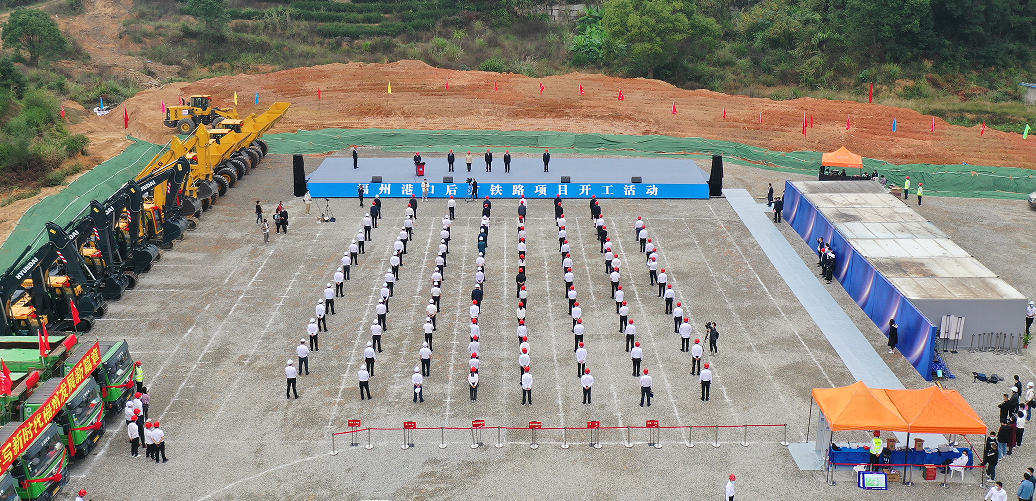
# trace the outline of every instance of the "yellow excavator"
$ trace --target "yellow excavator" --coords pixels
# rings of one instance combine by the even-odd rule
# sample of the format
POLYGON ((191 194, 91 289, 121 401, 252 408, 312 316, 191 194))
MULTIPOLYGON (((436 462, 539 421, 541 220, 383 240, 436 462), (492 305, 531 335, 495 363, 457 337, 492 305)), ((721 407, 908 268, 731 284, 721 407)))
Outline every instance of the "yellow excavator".
MULTIPOLYGON (((199 125, 191 136, 182 141, 176 137, 171 138, 169 148, 155 156, 136 178, 141 179, 168 166, 183 156, 190 162, 190 175, 180 194, 180 215, 188 219, 188 228, 193 230, 202 212, 207 210, 245 175, 268 153, 268 146, 261 138, 284 114, 290 105, 285 102, 277 102, 261 115, 250 115, 244 119, 227 119, 220 121, 227 126, 211 129, 199 125)), ((169 195, 163 183, 151 189, 144 207, 149 204, 164 206, 169 195)))
POLYGON ((212 128, 218 128, 220 123, 226 119, 238 119, 237 109, 231 108, 222 109, 212 105, 210 95, 191 95, 185 105, 167 106, 166 119, 162 122, 167 126, 176 129, 178 134, 187 135, 194 131, 197 126, 203 124, 212 128))

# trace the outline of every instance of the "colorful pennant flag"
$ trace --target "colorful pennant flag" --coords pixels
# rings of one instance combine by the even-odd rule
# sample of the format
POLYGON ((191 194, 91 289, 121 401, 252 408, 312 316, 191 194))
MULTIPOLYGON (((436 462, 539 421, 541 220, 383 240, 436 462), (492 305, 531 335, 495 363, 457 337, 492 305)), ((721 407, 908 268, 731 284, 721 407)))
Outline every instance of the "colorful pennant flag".
POLYGON ((255 94, 255 104, 258 105, 259 103, 259 94, 257 91, 255 94))
POLYGON ((1027 123, 1023 131, 1023 139, 1027 139, 1028 134, 1030 130, 1030 127, 1027 123))
POLYGON ((78 325, 81 320, 80 314, 74 302, 70 298, 70 309, 74 325, 78 325))
POLYGON ((727 112, 725 108, 726 107, 723 107, 722 114, 722 118, 725 119, 727 118, 727 112))
POLYGON ((934 116, 932 117, 931 128, 931 132, 935 132, 936 126, 936 121, 934 116))
POLYGON ((494 91, 498 91, 499 90, 498 87, 498 82, 495 81, 494 84, 494 91))
POLYGON ((128 109, 129 108, 124 108, 124 129, 128 129, 129 120, 128 109))
POLYGON ((873 83, 870 84, 869 97, 869 103, 873 103, 874 85, 873 83))
POLYGON ((851 128, 851 115, 848 115, 847 118, 846 126, 846 130, 850 130, 851 128))
POLYGON ((897 120, 895 117, 892 124, 892 130, 893 132, 897 131, 897 120))
POLYGON ((445 89, 448 90, 449 90, 449 83, 448 79, 446 79, 445 84, 445 89))
MULTIPOLYGON (((238 105, 238 95, 235 89, 233 96, 233 101, 235 105, 238 105)), ((181 105, 183 105, 183 100, 181 97, 181 105)))
POLYGON ((163 99, 162 101, 161 99, 161 113, 164 114, 166 113, 166 106, 163 99))
POLYGON ((987 128, 986 125, 987 124, 983 121, 981 125, 980 134, 980 136, 984 134, 987 128))
POLYGON ((676 115, 678 112, 677 113, 677 108, 675 102, 674 102, 672 106, 672 114, 676 115))
POLYGON ((105 106, 104 103, 103 97, 104 96, 100 97, 100 108, 103 110, 105 106))
POLYGON ((579 88, 579 94, 581 95, 585 95, 583 84, 582 86, 580 83, 579 88))
POLYGON ((618 95, 618 99, 619 101, 623 101, 624 99, 624 95, 620 88, 618 95))
POLYGON ((66 116, 66 114, 64 106, 62 104, 61 111, 61 117, 64 119, 66 116))
POLYGON ((387 92, 388 94, 392 94, 392 91, 391 82, 388 82, 387 92))
POLYGON ((542 96, 543 91, 545 90, 545 86, 541 81, 539 84, 540 93, 542 96))
POLYGON ((41 321, 42 333, 43 346, 41 348, 41 353, 43 357, 48 356, 50 352, 49 333, 46 326, 46 322, 41 321))
POLYGON ((0 369, 2 369, 2 372, 0 372, 0 376, 3 379, 0 379, 0 395, 11 395, 12 383, 10 373, 10 371, 3 360, 4 359, 0 359, 0 369))
POLYGON ((802 132, 803 136, 806 137, 807 135, 807 120, 806 113, 803 113, 802 132))
POLYGON ((318 100, 321 100, 322 98, 322 91, 319 87, 317 90, 317 94, 318 100))

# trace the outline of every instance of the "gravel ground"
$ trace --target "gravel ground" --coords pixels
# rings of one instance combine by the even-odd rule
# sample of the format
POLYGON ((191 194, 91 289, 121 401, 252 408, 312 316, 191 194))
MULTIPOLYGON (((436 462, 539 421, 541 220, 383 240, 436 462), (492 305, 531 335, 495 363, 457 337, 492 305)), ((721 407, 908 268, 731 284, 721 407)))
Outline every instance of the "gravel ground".
MULTIPOLYGON (((721 428, 715 449, 715 429, 660 430, 661 449, 649 448, 646 430, 632 430, 628 449, 621 429, 601 430, 602 449, 588 448, 586 430, 567 432, 571 447, 563 450, 563 431, 546 429, 537 436, 541 448, 531 451, 529 430, 503 430, 499 449, 495 429, 485 430, 485 447, 472 451, 468 429, 439 431, 440 427, 466 428, 473 419, 485 419, 487 426, 525 427, 535 419, 547 427, 580 427, 595 419, 605 427, 641 426, 651 418, 666 426, 786 424, 789 441, 806 440, 811 388, 847 385, 855 381, 725 201, 602 201, 602 206, 625 272, 622 281, 656 390, 653 406, 640 408, 638 381, 633 377, 585 200, 567 200, 577 288, 584 311, 589 364, 596 379, 592 406, 581 405, 552 211, 548 201, 532 201, 529 213, 529 323, 535 406, 521 406, 514 330, 515 200, 496 200, 487 259, 487 289, 482 316, 481 383, 478 402, 469 401, 465 377, 469 294, 474 281, 478 207, 460 204, 454 227, 425 403, 413 404, 409 378, 423 337, 420 331, 444 200, 420 203, 415 230, 390 307, 389 326, 370 386, 375 400, 361 402, 356 396, 356 373, 374 316, 373 305, 406 202, 386 199, 384 218, 354 270, 318 351, 310 355, 311 375, 299 377, 300 399, 282 400, 284 364, 291 358, 315 303, 363 216, 355 199, 331 200, 337 223, 318 223, 291 194, 290 156, 270 156, 202 218, 202 224, 175 247, 95 328, 97 338, 125 338, 147 370, 153 413, 166 428, 170 462, 154 466, 130 457, 124 435, 113 425, 97 452, 74 468, 68 493, 87 487, 94 499, 450 499, 461 497, 607 499, 719 499, 728 474, 738 474, 738 499, 859 499, 850 471, 838 472, 836 486, 826 486, 822 472, 800 472, 782 445, 783 427, 751 429, 744 448, 742 428, 721 428), (660 258, 699 335, 705 320, 718 322, 720 354, 705 357, 717 369, 711 400, 703 403, 678 341, 628 229, 641 214, 661 249, 660 258), (347 430, 347 419, 362 419, 365 427, 399 428, 403 421, 417 421, 413 450, 402 450, 402 431, 372 431, 373 450, 349 446, 347 435, 337 437, 338 455, 330 455, 332 432, 347 430), (292 217, 289 234, 274 234, 265 246, 254 222, 253 205, 258 197, 269 210, 283 199, 292 217), (150 487, 142 490, 106 480, 129 471, 150 487)), ((1023 244, 1004 251, 1007 239, 1032 238, 1024 202, 928 198, 922 211, 964 247, 1026 294, 1033 294, 1023 244)), ((1028 351, 1019 357, 963 353, 946 358, 954 372, 965 375, 974 367, 1036 379, 1028 351)), ((868 494, 876 498, 976 499, 984 493, 973 474, 945 490, 932 481, 868 494)), ((764 195, 767 181, 781 187, 788 174, 727 163, 726 185, 764 195)), ((994 422, 998 387, 968 383, 964 377, 946 384, 961 391, 988 422, 994 422)), ((884 357, 882 335, 839 286, 827 287, 884 357)), ((1033 460, 1025 446, 1001 464, 1001 477, 1010 485, 1033 460)), ((899 356, 885 359, 908 388, 928 384, 899 356)), ((806 260, 813 253, 786 224, 781 229, 806 260)), ((863 433, 844 433, 838 440, 863 440, 863 433)))

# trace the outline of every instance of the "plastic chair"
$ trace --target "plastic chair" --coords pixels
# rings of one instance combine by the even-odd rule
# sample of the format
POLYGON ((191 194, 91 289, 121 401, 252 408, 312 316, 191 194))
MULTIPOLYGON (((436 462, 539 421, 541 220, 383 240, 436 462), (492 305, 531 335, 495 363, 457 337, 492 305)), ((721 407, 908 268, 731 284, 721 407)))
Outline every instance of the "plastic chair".
POLYGON ((962 480, 964 480, 964 473, 966 469, 965 466, 968 460, 967 454, 962 454, 961 456, 954 460, 950 464, 950 480, 952 480, 953 476, 956 472, 960 472, 962 480))

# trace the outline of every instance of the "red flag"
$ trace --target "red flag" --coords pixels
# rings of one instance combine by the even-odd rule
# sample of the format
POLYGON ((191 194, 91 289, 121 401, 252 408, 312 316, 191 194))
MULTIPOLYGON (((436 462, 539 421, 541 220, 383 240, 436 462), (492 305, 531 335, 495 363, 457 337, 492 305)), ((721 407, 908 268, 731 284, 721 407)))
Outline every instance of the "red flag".
POLYGON ((322 90, 319 88, 318 87, 317 94, 318 100, 321 100, 322 96, 322 90))
POLYGON ((80 314, 74 302, 70 298, 70 306, 71 314, 73 319, 74 325, 78 325, 81 319, 80 314))
POLYGON ((874 84, 872 83, 870 84, 869 97, 869 103, 873 103, 874 84))
POLYGON ((498 82, 495 81, 494 84, 494 91, 498 91, 498 82))
POLYGON ((618 99, 619 101, 623 101, 624 99, 624 95, 620 88, 618 95, 618 99))
POLYGON ((803 116, 803 120, 802 131, 804 138, 807 134, 807 126, 806 115, 804 112, 803 116))
POLYGON ((445 84, 445 89, 448 90, 449 90, 449 83, 448 79, 446 79, 445 84))
POLYGON ((166 113, 166 106, 163 99, 162 101, 161 99, 161 113, 164 114, 166 113))
POLYGON ((931 132, 935 132, 936 126, 936 121, 934 115, 932 118, 931 128, 931 132))
POLYGON ((64 106, 62 104, 61 111, 61 117, 64 119, 66 116, 66 114, 64 106))
POLYGON ((182 96, 178 96, 179 100, 179 105, 183 106, 184 104, 184 98, 183 100, 182 96))
POLYGON ((128 109, 129 108, 124 108, 124 128, 128 129, 129 120, 128 109))
POLYGON ((847 118, 846 126, 846 130, 850 130, 851 126, 851 115, 848 115, 847 118))
POLYGON ((722 115, 723 119, 726 119, 727 117, 727 113, 725 107, 723 107, 722 115))
POLYGON ((581 95, 585 95, 584 89, 582 85, 580 83, 579 88, 579 94, 581 95))
POLYGON ((545 85, 541 82, 542 83, 539 83, 540 94, 542 95, 542 94, 545 89, 545 85))
POLYGON ((986 123, 983 121, 981 126, 980 135, 984 135, 985 132, 987 127, 986 128, 986 123))
POLYGON ((4 359, 0 359, 0 368, 2 368, 2 375, 0 375, 0 395, 11 395, 12 383, 10 373, 10 371, 3 360, 4 359))
POLYGON ((676 115, 677 113, 677 108, 675 102, 674 102, 672 106, 672 114, 676 115))
POLYGON ((43 339, 42 330, 38 330, 37 332, 38 342, 39 354, 41 358, 45 356, 44 351, 44 346, 43 339))

